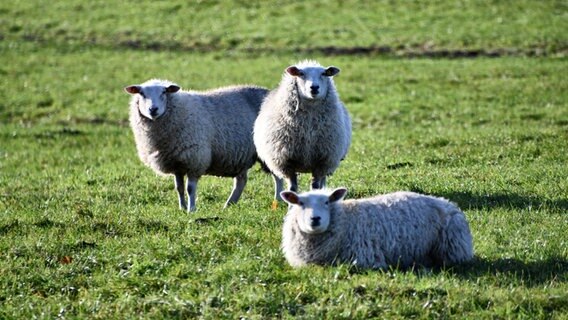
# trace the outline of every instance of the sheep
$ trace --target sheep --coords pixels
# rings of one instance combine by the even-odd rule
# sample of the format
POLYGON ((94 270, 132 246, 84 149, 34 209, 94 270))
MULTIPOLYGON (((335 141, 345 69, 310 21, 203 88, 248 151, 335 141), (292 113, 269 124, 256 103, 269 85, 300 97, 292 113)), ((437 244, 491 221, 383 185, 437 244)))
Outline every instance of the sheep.
MULTIPOLYGON (((190 211, 196 211, 196 192, 198 180, 202 175, 211 175, 223 177, 234 177, 233 189, 224 207, 226 207, 238 201, 247 182, 249 170, 258 159, 252 138, 253 125, 258 113, 262 100, 269 91, 265 88, 253 86, 233 86, 201 92, 180 90, 180 86, 167 80, 151 79, 140 85, 131 85, 124 88, 126 92, 132 95, 130 105, 130 125, 133 132, 139 158, 145 164, 159 174, 174 174, 175 188, 178 192, 180 208, 190 211), (185 199, 185 188, 188 193, 189 207, 185 199), (185 175, 188 179, 187 184, 184 188, 185 175)), ((283 189, 283 181, 275 177, 276 194, 283 189)))
POLYGON ((291 205, 284 222, 283 228, 282 249, 286 259, 291 266, 298 267, 310 264, 324 265, 349 264, 362 268, 385 269, 391 267, 407 268, 416 266, 431 267, 444 267, 466 262, 473 258, 473 246, 472 237, 464 213, 455 205, 444 199, 410 192, 397 192, 364 199, 342 201, 348 189, 339 188, 332 191, 324 190, 315 190, 299 195, 292 191, 283 191, 280 196, 291 205))
POLYGON ((286 179, 290 191, 298 191, 297 173, 312 173, 311 189, 325 188, 326 177, 334 172, 347 154, 351 141, 351 120, 348 112, 340 100, 332 78, 340 72, 339 68, 332 66, 325 68, 315 61, 307 60, 286 68, 279 86, 271 91, 262 103, 261 109, 254 125, 254 141, 259 157, 276 176, 286 179))

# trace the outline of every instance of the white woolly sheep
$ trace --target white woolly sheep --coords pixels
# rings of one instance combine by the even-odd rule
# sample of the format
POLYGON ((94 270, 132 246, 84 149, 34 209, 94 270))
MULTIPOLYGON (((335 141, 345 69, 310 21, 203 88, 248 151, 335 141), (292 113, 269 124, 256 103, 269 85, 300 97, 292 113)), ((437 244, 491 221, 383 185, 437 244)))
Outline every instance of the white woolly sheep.
POLYGON ((287 179, 289 190, 297 191, 297 173, 312 173, 311 189, 324 188, 326 177, 334 172, 347 153, 351 142, 351 120, 347 110, 339 99, 332 77, 338 74, 340 70, 332 66, 324 68, 315 61, 305 61, 287 68, 278 87, 270 92, 264 101, 254 127, 254 142, 260 159, 265 162, 269 169, 279 177, 287 179))
POLYGON ((280 196, 292 206, 284 219, 282 249, 287 260, 294 268, 308 264, 331 265, 342 263, 351 264, 361 268, 386 268, 390 266, 404 268, 415 266, 448 266, 468 261, 473 258, 473 248, 472 237, 464 214, 458 207, 444 199, 410 192, 397 192, 364 199, 342 201, 347 191, 344 187, 332 191, 316 190, 298 195, 291 191, 283 191, 280 196))
MULTIPOLYGON (((198 179, 203 175, 211 175, 225 177, 234 177, 234 185, 225 207, 238 201, 247 182, 249 169, 258 160, 252 138, 253 125, 258 114, 261 103, 269 90, 254 86, 234 86, 202 92, 192 91, 180 91, 180 86, 169 81, 153 79, 139 85, 126 86, 124 90, 132 95, 130 106, 130 123, 134 136, 139 157, 145 164, 160 174, 173 174, 175 178, 175 187, 179 196, 179 207, 191 211, 196 210, 196 192, 198 179), (185 187, 189 196, 189 208, 185 200, 185 187), (184 187, 184 176, 188 177, 187 186, 184 187)), ((275 177, 276 194, 282 189, 282 181, 275 177)))

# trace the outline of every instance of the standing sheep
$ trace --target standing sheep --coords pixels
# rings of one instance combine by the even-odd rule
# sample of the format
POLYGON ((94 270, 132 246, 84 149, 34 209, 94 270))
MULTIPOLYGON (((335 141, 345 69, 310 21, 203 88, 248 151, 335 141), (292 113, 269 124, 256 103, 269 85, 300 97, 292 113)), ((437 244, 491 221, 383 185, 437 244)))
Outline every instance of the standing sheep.
MULTIPOLYGON (((262 101, 269 90, 253 86, 237 86, 222 88, 204 92, 190 91, 180 91, 180 86, 169 81, 153 79, 139 85, 126 86, 124 90, 132 95, 130 106, 130 124, 133 131, 139 157, 144 163, 158 173, 175 175, 175 188, 179 195, 179 207, 193 212, 196 208, 196 192, 198 179, 204 174, 225 177, 234 177, 234 185, 225 207, 238 201, 247 182, 248 169, 258 160, 252 138, 253 125, 258 113, 262 101), (185 187, 189 196, 189 209, 185 200, 185 187), (184 187, 184 176, 188 177, 187 186, 184 187)), ((282 189, 282 181, 275 177, 276 193, 282 189)))
POLYGON ((281 193, 282 198, 292 206, 284 221, 282 248, 288 262, 295 267, 308 264, 331 265, 339 263, 348 263, 363 268, 386 268, 391 265, 406 268, 416 265, 429 266, 444 266, 456 264, 471 260, 473 256, 473 248, 472 237, 464 214, 458 207, 444 199, 408 192, 397 192, 366 199, 342 201, 347 191, 344 187, 331 191, 317 190, 299 195, 291 191, 285 191, 281 193))
POLYGON ((297 173, 312 173, 312 189, 324 188, 326 177, 334 172, 347 153, 351 142, 351 118, 338 96, 332 77, 338 74, 340 70, 333 66, 325 68, 313 61, 304 61, 287 68, 278 87, 270 92, 264 101, 254 127, 254 141, 259 157, 276 176, 287 179, 289 190, 297 191, 297 173))

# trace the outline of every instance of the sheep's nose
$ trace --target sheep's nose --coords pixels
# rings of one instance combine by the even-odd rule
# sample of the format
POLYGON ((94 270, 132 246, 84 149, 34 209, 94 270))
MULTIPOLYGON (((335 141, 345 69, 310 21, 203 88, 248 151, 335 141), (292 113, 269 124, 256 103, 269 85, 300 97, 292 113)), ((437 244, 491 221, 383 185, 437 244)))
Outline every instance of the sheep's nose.
POLYGON ((319 90, 319 85, 312 85, 311 87, 310 85, 311 92, 315 94, 317 94, 319 90))
POLYGON ((153 116, 155 116, 158 112, 158 108, 156 107, 151 107, 149 110, 150 114, 153 116))
POLYGON ((312 227, 316 227, 320 225, 320 223, 321 217, 312 217, 311 220, 311 225, 312 227))

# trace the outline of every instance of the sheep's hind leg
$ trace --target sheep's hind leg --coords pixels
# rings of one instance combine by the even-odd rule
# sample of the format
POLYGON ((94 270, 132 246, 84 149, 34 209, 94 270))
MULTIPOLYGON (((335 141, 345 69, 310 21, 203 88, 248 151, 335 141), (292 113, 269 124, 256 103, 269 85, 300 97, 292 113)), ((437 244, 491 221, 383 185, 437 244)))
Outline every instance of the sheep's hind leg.
POLYGON ((187 210, 187 204, 185 198, 184 178, 184 174, 175 174, 175 187, 178 194, 179 206, 179 208, 183 210, 187 210))
MULTIPOLYGON (((298 192, 298 187, 297 174, 295 173, 292 174, 286 177, 286 180, 288 185, 289 191, 298 192)), ((292 204, 288 204, 288 209, 289 211, 291 207, 292 209, 292 204)), ((272 208, 275 209, 276 209, 277 206, 274 205, 274 202, 272 208)))
POLYGON ((237 203, 247 183, 248 177, 248 170, 246 170, 237 175, 233 180, 234 182, 232 191, 227 201, 224 206, 225 208, 233 204, 237 203))
POLYGON ((298 191, 298 187, 297 174, 295 173, 293 174, 291 174, 287 179, 288 186, 290 191, 296 192, 298 191))
POLYGON ((189 203, 188 212, 192 211, 196 211, 196 194, 198 178, 194 178, 188 177, 187 188, 189 203))
POLYGON ((279 201, 282 201, 282 198, 280 194, 283 191, 284 187, 284 180, 280 178, 273 174, 272 174, 274 181, 275 190, 274 199, 272 203, 271 208, 273 210, 277 210, 279 201))
POLYGON ((314 176, 312 176, 311 188, 312 190, 317 189, 322 189, 325 187, 326 181, 326 176, 318 178, 314 176))
POLYGON ((280 194, 283 191, 284 187, 284 183, 283 179, 280 178, 273 174, 274 186, 275 190, 274 199, 276 201, 282 201, 280 194))

